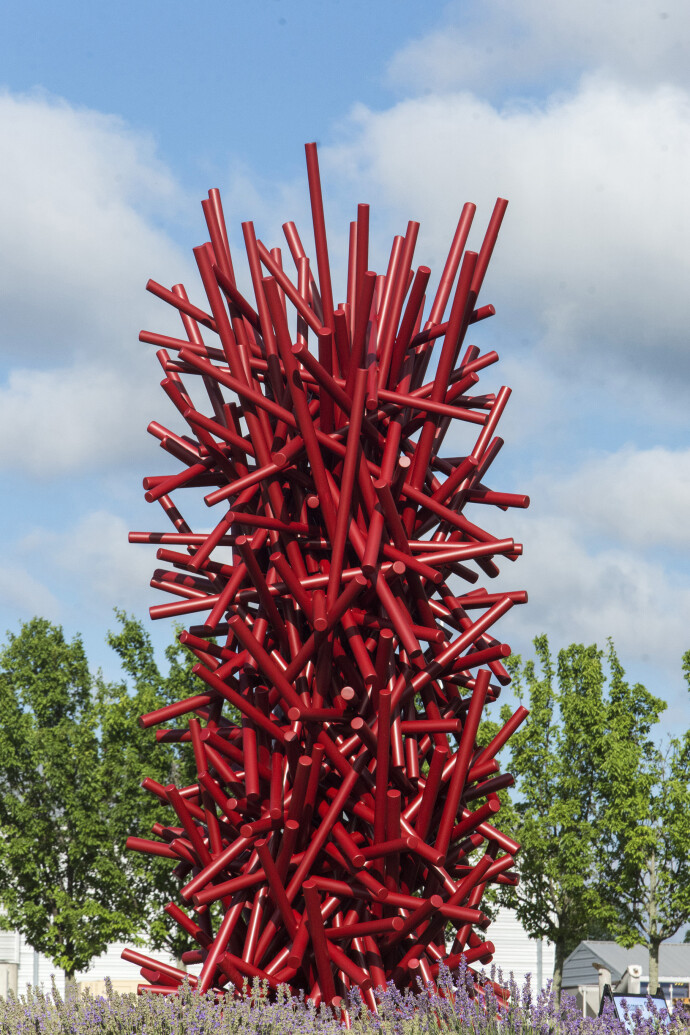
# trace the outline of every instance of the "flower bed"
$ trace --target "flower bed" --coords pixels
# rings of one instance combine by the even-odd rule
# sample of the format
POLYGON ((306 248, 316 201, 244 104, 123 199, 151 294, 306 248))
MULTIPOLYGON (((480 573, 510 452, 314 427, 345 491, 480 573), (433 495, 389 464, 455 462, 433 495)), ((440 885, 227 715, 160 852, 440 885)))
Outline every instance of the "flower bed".
MULTIPOLYGON (((377 994, 378 1015, 374 1015, 356 995, 338 1017, 325 1008, 317 1009, 289 995, 285 987, 274 993, 257 983, 243 996, 216 1001, 212 993, 198 994, 186 984, 178 996, 116 994, 107 982, 107 996, 93 997, 88 990, 63 999, 54 986, 51 993, 33 989, 19 998, 11 994, 0 1002, 0 1035, 236 1035, 337 1035, 348 1029, 360 1035, 422 1035, 426 1033, 454 1032, 463 1035, 625 1035, 624 1026, 608 1011, 600 1018, 581 1018, 573 998, 565 995, 559 1008, 549 989, 533 996, 528 978, 521 990, 512 982, 509 1005, 499 1011, 490 987, 484 1000, 470 996, 471 983, 460 973, 453 978, 446 972, 441 984, 442 994, 388 989, 377 994)), ((686 1035, 690 1029, 690 1015, 677 1013, 671 1018, 659 1013, 646 1020, 632 1018, 632 1030, 643 1035, 665 1030, 670 1035, 686 1035)))

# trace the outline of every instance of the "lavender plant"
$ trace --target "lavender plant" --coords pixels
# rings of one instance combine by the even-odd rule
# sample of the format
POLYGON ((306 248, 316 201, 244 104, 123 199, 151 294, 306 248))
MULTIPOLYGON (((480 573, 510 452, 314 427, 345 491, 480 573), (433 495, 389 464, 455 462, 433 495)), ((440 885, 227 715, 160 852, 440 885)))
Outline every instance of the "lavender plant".
MULTIPOLYGON (((441 973, 439 993, 421 987, 416 993, 391 987, 377 991, 377 1014, 373 1014, 356 993, 336 1016, 326 1008, 317 1009, 291 996, 287 987, 272 993, 258 981, 238 999, 229 995, 218 1003, 212 993, 200 995, 186 983, 178 996, 115 994, 107 981, 106 995, 95 997, 87 990, 62 997, 54 984, 50 993, 32 987, 21 998, 10 993, 5 1000, 0 999, 0 1035, 241 1035, 339 1035, 346 1029, 357 1035, 439 1035, 446 1032, 461 1035, 658 1035, 689 1035, 690 1016, 675 1011, 672 1017, 650 1005, 649 1017, 642 1017, 639 1011, 627 1013, 624 1024, 608 1008, 600 1018, 583 1018, 573 997, 563 996, 559 1005, 550 987, 535 994, 528 978, 520 989, 512 978, 507 983, 511 993, 507 1004, 499 1004, 490 981, 484 987, 484 998, 473 996, 473 985, 465 967, 455 973, 441 973)), ((491 976, 504 984, 501 974, 491 976)))

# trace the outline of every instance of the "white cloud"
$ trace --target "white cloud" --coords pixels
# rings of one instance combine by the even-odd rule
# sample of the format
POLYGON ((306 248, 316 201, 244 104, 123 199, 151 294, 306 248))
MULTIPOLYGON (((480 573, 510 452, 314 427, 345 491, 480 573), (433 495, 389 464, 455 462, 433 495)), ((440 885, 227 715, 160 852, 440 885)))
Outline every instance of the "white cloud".
POLYGON ((690 547, 690 450, 671 450, 658 447, 644 450, 628 447, 613 454, 602 455, 592 459, 555 486, 553 493, 562 512, 576 515, 584 534, 605 535, 610 540, 639 547, 646 551, 659 547, 690 547))
MULTIPOLYGON (((158 370, 152 346, 139 344, 137 337, 141 327, 179 335, 182 326, 178 315, 144 290, 149 276, 169 286, 188 277, 191 297, 201 294, 193 264, 160 226, 190 206, 169 170, 157 158, 153 141, 115 117, 75 107, 45 94, 20 96, 0 93, 0 130, 3 140, 3 190, 0 194, 0 224, 3 230, 3 253, 0 352, 7 362, 0 390, 0 466, 33 475, 87 474, 98 468, 131 460, 142 448, 144 428, 156 411, 158 370)), ((206 237, 199 210, 199 237, 206 237)))
POLYGON ((573 642, 602 643, 611 636, 621 656, 631 663, 648 662, 652 657, 660 669, 679 674, 681 654, 690 647, 687 616, 690 611, 690 587, 680 579, 676 579, 661 565, 646 559, 636 550, 619 546, 608 548, 585 542, 574 519, 553 514, 537 517, 533 514, 524 527, 525 554, 508 574, 512 582, 529 591, 529 604, 514 610, 509 621, 517 636, 526 641, 539 631, 547 631, 555 644, 564 645, 573 642))
POLYGON ((0 569, 0 592, 5 612, 16 618, 27 619, 39 613, 53 621, 58 620, 62 609, 61 604, 43 582, 31 575, 27 569, 17 563, 4 563, 0 569))
MULTIPOLYGON (((145 433, 149 422, 155 420, 178 433, 189 433, 189 428, 157 383, 164 374, 153 356, 142 353, 140 357, 129 357, 121 368, 83 363, 54 369, 11 371, 4 385, 0 384, 0 468, 48 480, 74 476, 92 477, 98 473, 102 487, 124 465, 143 467, 152 474, 179 470, 183 464, 157 448, 158 440, 145 433)), ((189 380, 191 400, 208 409, 208 397, 199 379, 189 380)), ((130 488, 135 488, 134 475, 128 475, 130 488)))
POLYGON ((55 478, 71 473, 86 473, 95 468, 109 468, 142 453, 146 445, 145 428, 150 418, 150 391, 129 363, 125 371, 105 367, 77 366, 51 370, 16 370, 11 372, 6 385, 0 388, 0 465, 7 469, 20 470, 23 474, 55 478))
POLYGON ((7 93, 0 95, 0 128, 3 140, 3 190, 0 196, 0 223, 3 228, 3 289, 0 310, 3 326, 3 351, 27 364, 46 359, 53 362, 77 351, 118 363, 122 347, 135 340, 142 319, 159 310, 144 290, 149 275, 163 281, 182 277, 189 268, 159 224, 165 213, 169 218, 178 212, 185 199, 170 173, 157 158, 152 140, 134 132, 117 117, 71 107, 66 102, 44 95, 18 96, 7 93))
POLYGON ((467 88, 493 98, 508 90, 524 91, 555 83, 568 83, 585 68, 599 68, 642 87, 659 82, 690 84, 687 41, 690 30, 690 7, 682 0, 581 0, 577 4, 564 0, 521 0, 520 5, 508 0, 485 0, 476 6, 459 0, 447 5, 440 25, 421 38, 410 42, 394 56, 387 69, 391 83, 403 90, 444 90, 467 88))
POLYGON ((614 453, 593 455, 568 474, 557 477, 552 470, 519 487, 533 498, 529 512, 512 511, 487 526, 497 535, 512 536, 524 545, 524 553, 515 565, 503 565, 499 583, 509 588, 525 588, 529 594, 529 604, 512 610, 504 633, 519 651, 528 651, 533 635, 546 631, 555 648, 574 642, 603 644, 611 636, 624 664, 642 672, 638 679, 662 678, 661 694, 680 699, 680 658, 690 645, 687 616, 690 612, 690 586, 687 579, 688 511, 690 504, 690 451, 657 448, 642 450, 627 447, 614 453))
POLYGON ((479 203, 474 246, 478 247, 496 195, 511 200, 482 299, 507 306, 520 337, 541 338, 541 351, 546 363, 558 362, 569 376, 589 380, 602 368, 623 374, 611 382, 611 393, 626 394, 631 369, 646 382, 663 379, 671 395, 690 366, 687 344, 687 284, 690 278, 689 231, 686 185, 690 171, 690 101, 685 91, 664 85, 644 93, 600 76, 591 76, 571 95, 554 96, 543 104, 499 108, 468 93, 452 93, 404 101, 381 113, 359 106, 342 132, 343 142, 328 149, 323 158, 329 180, 361 183, 377 205, 391 206, 396 223, 411 217, 422 221, 417 260, 440 270, 462 204, 468 199, 479 203))
MULTIPOLYGON (((60 531, 44 528, 35 528, 26 534, 18 545, 18 553, 28 558, 49 572, 54 583, 62 583, 62 599, 78 605, 80 612, 86 604, 108 612, 116 606, 126 609, 143 611, 153 592, 148 586, 155 562, 150 551, 130 545, 127 540, 128 526, 121 517, 105 510, 96 510, 86 514, 71 528, 60 531)), ((36 606, 36 613, 44 613, 44 608, 36 606)))

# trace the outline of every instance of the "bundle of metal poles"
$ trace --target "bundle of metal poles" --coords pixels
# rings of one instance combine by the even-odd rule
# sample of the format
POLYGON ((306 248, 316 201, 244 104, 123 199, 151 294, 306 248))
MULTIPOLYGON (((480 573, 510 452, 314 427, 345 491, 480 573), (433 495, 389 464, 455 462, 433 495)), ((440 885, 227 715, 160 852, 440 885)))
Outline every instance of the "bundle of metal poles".
MULTIPOLYGON (((465 513, 528 506, 528 497, 489 489, 485 479, 503 443, 495 432, 511 390, 478 393, 479 372, 497 362, 497 354, 467 343, 469 329, 495 312, 477 302, 506 204, 499 198, 478 252, 465 248, 476 206, 464 205, 436 291, 427 299, 430 268, 412 264, 419 224, 409 222, 404 236, 395 237, 385 275, 369 270, 369 207, 361 204, 350 228, 345 302, 334 304, 316 146, 306 146, 316 263, 308 259, 294 223, 283 225, 293 272, 285 271, 281 250, 263 244, 250 221, 242 224, 251 289, 239 287, 219 195, 214 189, 202 204, 211 241, 193 250, 207 299, 198 307, 181 285, 147 287, 180 313, 182 337, 143 331, 140 340, 158 346, 165 392, 176 413, 179 433, 154 421, 148 428, 181 469, 145 479, 146 500, 160 504, 170 531, 130 533, 131 542, 157 544, 160 563, 150 584, 173 598, 150 609, 152 618, 193 616, 181 639, 198 659, 199 693, 140 717, 160 741, 188 743, 194 754, 198 779, 186 788, 143 783, 168 809, 150 838, 130 837, 129 848, 172 859, 181 884, 180 901, 165 908, 195 946, 183 959, 201 964, 198 989, 241 989, 246 978, 290 985, 315 1001, 335 1004, 355 985, 373 1009, 375 986, 435 983, 440 964, 487 963, 493 955, 481 898, 489 883, 515 883, 515 841, 496 827, 500 793, 513 778, 499 773, 495 755, 527 714, 520 707, 489 744, 477 747, 479 720, 510 678, 503 664, 511 649, 494 635, 494 624, 527 594, 470 587, 522 553, 520 545, 483 529, 465 513), (195 532, 185 518, 180 490, 201 488, 212 518, 210 531, 195 532), (456 456, 440 456, 450 428, 456 456), (446 942, 448 924, 456 929, 449 953, 446 942)), ((148 992, 173 993, 186 974, 128 949, 123 955, 141 966, 148 992)))

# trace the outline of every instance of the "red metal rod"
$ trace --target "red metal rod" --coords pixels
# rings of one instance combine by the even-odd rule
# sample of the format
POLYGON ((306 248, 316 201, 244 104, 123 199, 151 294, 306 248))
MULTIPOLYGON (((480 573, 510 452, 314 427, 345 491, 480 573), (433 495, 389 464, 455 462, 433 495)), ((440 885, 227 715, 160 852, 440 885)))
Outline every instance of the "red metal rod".
POLYGON ((320 910, 319 896, 315 883, 308 879, 302 887, 306 907, 308 928, 314 955, 314 959, 324 1000, 329 1003, 335 996, 335 992, 328 950, 328 946, 320 910))
POLYGON ((340 493, 339 505, 332 548, 327 596, 327 606, 331 607, 335 601, 341 583, 344 551, 352 504, 352 495, 357 467, 359 462, 361 425, 364 408, 364 400, 366 385, 366 372, 358 369, 355 377, 354 388, 340 493))
POLYGON ((483 710, 491 674, 483 668, 478 674, 464 725, 452 775, 446 798, 435 844, 436 848, 443 853, 447 852, 463 788, 465 784, 479 724, 483 710))
POLYGON ((299 314, 316 334, 324 329, 322 322, 304 300, 298 289, 293 284, 284 272, 272 258, 265 246, 259 240, 258 245, 258 251, 262 262, 271 275, 278 283, 297 310, 299 314))
POLYGON ((378 699, 378 728, 376 754, 376 762, 375 808, 373 839, 375 843, 384 843, 385 837, 386 795, 388 788, 388 774, 390 750, 391 702, 392 690, 384 689, 379 692, 378 699))
POLYGON ((323 205, 316 143, 307 143, 305 147, 307 170, 313 223, 320 291, 325 325, 329 327, 333 326, 333 301, 323 205))

